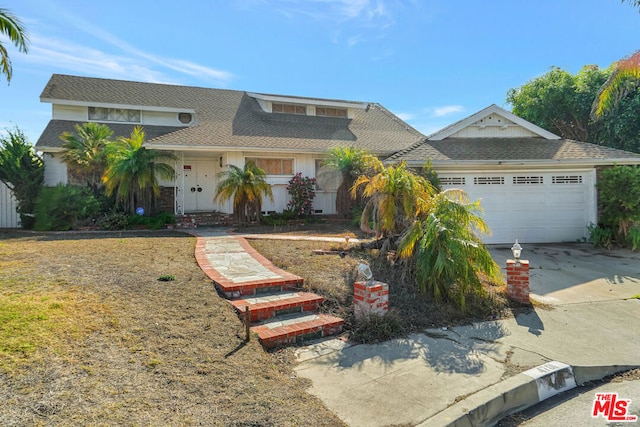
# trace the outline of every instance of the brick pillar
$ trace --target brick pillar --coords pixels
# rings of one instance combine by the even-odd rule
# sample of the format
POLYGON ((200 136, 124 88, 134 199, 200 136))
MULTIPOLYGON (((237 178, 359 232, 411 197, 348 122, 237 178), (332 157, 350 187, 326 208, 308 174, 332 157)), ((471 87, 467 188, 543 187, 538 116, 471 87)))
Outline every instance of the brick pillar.
POLYGON ((370 281, 368 282, 360 281, 354 283, 354 313, 356 318, 359 318, 369 314, 376 314, 382 316, 388 311, 388 284, 377 281, 370 281))
POLYGON ((509 259, 506 263, 507 275, 507 280, 508 290, 507 288, 508 297, 523 304, 530 304, 529 293, 529 260, 523 260, 517 261, 509 259))

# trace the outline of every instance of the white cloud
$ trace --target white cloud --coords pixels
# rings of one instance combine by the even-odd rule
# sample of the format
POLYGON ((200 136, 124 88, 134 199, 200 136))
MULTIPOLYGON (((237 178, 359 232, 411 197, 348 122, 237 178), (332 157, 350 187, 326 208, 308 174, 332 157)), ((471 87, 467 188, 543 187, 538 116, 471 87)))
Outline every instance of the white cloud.
POLYGON ((408 121, 416 117, 415 116, 415 115, 411 113, 396 113, 395 115, 404 121, 408 121))
MULTIPOLYGON (((48 65, 52 68, 62 68, 77 73, 83 73, 98 76, 112 78, 135 79, 141 81, 160 83, 179 83, 179 78, 171 77, 168 70, 224 86, 235 77, 231 72, 198 64, 184 59, 167 58, 148 53, 133 46, 111 33, 100 28, 96 25, 61 9, 55 10, 63 20, 83 33, 99 40, 116 49, 112 54, 103 49, 90 48, 81 44, 63 39, 57 39, 32 32, 30 52, 26 60, 36 63, 48 65)), ((84 37, 75 37, 78 41, 84 37)))
POLYGON ((464 107, 460 105, 449 105, 445 106, 436 107, 431 110, 432 114, 432 117, 442 117, 461 112, 465 111, 464 107))
POLYGON ((302 16, 343 29, 345 33, 357 33, 353 35, 345 35, 344 39, 337 39, 335 35, 340 35, 341 31, 329 30, 333 42, 345 42, 349 47, 375 39, 385 38, 382 31, 393 26, 395 22, 392 13, 387 5, 387 0, 271 0, 269 6, 266 0, 258 4, 274 7, 280 14, 291 19, 302 16))

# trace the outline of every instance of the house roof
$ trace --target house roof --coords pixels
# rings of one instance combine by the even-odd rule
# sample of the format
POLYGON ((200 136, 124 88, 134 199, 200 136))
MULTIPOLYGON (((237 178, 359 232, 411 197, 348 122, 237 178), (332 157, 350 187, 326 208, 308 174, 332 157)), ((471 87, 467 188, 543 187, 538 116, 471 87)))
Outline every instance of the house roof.
POLYGON ((514 166, 550 166, 558 163, 584 165, 640 164, 640 155, 622 150, 561 138, 493 104, 486 108, 438 131, 408 148, 397 152, 385 160, 386 164, 403 161, 412 166, 421 166, 429 159, 434 166, 447 167, 514 166), (505 131, 516 127, 516 132, 505 131))
MULTIPOLYGON (((347 145, 368 150, 377 154, 388 155, 405 148, 425 137, 380 105, 375 103, 339 101, 363 108, 353 108, 352 118, 320 117, 265 112, 260 106, 257 99, 242 91, 80 77, 54 74, 40 96, 43 102, 91 106, 115 106, 123 108, 155 109, 161 111, 194 111, 196 119, 194 125, 187 127, 167 127, 167 133, 158 128, 152 132, 145 126, 148 136, 147 146, 171 149, 196 149, 209 148, 296 151, 309 151, 322 152, 334 146, 347 145)), ((54 149, 62 145, 56 130, 64 127, 72 129, 75 122, 50 124, 38 141, 37 147, 54 149)), ((333 101, 320 98, 288 97, 311 103, 315 100, 322 104, 333 101)), ((254 94, 254 96, 270 97, 275 95, 254 94)))
MULTIPOLYGON (((54 148, 59 147, 61 150, 63 142, 60 139, 60 135, 64 132, 75 132, 75 125, 82 125, 83 122, 62 120, 50 120, 39 139, 38 144, 42 141, 52 141, 56 140, 61 141, 54 146, 50 144, 46 147, 54 148)), ((147 140, 181 129, 183 127, 153 126, 144 126, 145 135, 147 140)), ((113 138, 124 137, 129 137, 132 131, 135 126, 130 124, 109 123, 109 127, 113 132, 113 138)))
POLYGON ((540 137, 547 139, 560 139, 561 137, 550 132, 496 105, 492 104, 484 109, 467 117, 447 126, 444 128, 428 136, 427 139, 435 141, 442 140, 449 137, 482 119, 493 114, 498 114, 502 116, 506 119, 540 137))
POLYGON ((616 163, 640 163, 640 155, 617 149, 567 139, 549 140, 542 138, 449 138, 441 141, 426 140, 415 144, 410 148, 401 151, 388 158, 385 162, 396 162, 405 161, 411 165, 423 165, 429 158, 433 164, 456 162, 463 162, 483 164, 501 162, 521 162, 525 163, 534 162, 551 162, 607 164, 616 163))

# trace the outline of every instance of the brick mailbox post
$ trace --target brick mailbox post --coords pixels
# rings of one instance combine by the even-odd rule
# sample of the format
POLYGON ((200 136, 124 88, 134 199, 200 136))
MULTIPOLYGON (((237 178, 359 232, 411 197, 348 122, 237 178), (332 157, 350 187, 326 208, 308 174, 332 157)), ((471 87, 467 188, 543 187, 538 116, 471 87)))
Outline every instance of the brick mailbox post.
POLYGON ((354 314, 357 319, 370 314, 375 314, 381 316, 385 314, 388 310, 388 297, 389 295, 388 284, 381 282, 372 280, 370 281, 359 281, 354 283, 354 314))
POLYGON ((514 260, 510 259, 506 261, 507 279, 507 286, 508 284, 507 293, 509 298, 524 304, 530 304, 529 291, 529 260, 514 260))

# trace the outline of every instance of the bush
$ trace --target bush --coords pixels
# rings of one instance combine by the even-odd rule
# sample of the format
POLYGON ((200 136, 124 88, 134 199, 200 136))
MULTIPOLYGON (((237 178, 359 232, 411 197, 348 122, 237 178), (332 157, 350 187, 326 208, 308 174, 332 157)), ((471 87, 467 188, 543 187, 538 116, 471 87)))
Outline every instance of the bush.
POLYGON ((315 197, 315 190, 316 178, 302 177, 301 173, 297 173, 289 182, 287 189, 291 197, 287 207, 291 211, 298 217, 311 215, 313 212, 313 200, 315 197))
POLYGON ((624 238, 620 241, 626 240, 628 231, 634 221, 640 220, 640 168, 633 166, 627 166, 619 165, 610 168, 604 169, 601 174, 598 184, 598 198, 601 212, 600 221, 605 227, 617 231, 615 232, 624 238))
POLYGON ((297 218, 296 217, 295 213, 290 210, 286 210, 280 213, 274 212, 268 215, 262 216, 260 220, 263 225, 272 226, 283 226, 287 225, 287 221, 297 218))
POLYGON ((98 225, 105 230, 111 231, 116 230, 123 230, 127 228, 128 224, 128 215, 124 213, 120 212, 111 212, 103 215, 98 221, 98 225))
POLYGON ((43 187, 36 201, 35 212, 35 229, 41 231, 61 231, 73 229, 78 220, 93 218, 99 214, 100 207, 100 203, 88 188, 60 184, 55 187, 43 187))
POLYGON ((136 226, 154 230, 163 229, 166 225, 171 224, 175 224, 176 222, 175 216, 173 214, 162 212, 157 215, 153 216, 135 215, 128 216, 127 221, 127 226, 130 227, 136 227, 136 226))
POLYGON ((354 323, 350 338, 358 342, 365 343, 377 343, 401 336, 404 331, 403 323, 400 315, 395 310, 391 310, 383 315, 369 314, 362 317, 354 321, 354 323))
POLYGON ((609 249, 613 246, 613 241, 614 233, 612 229, 607 227, 600 226, 595 224, 591 224, 587 227, 588 233, 588 241, 596 247, 603 247, 609 249))
POLYGON ((632 251, 636 251, 640 246, 640 227, 634 226, 629 229, 627 237, 627 244, 631 247, 632 251))

